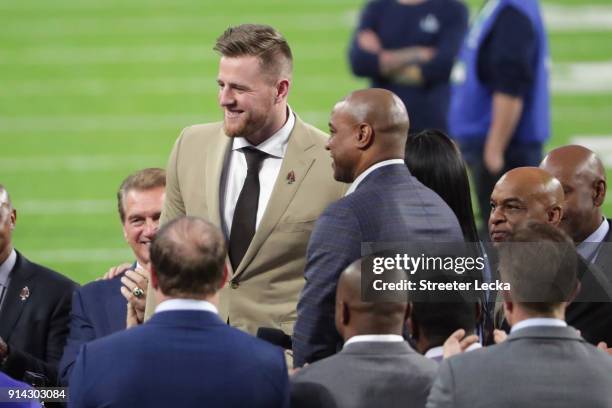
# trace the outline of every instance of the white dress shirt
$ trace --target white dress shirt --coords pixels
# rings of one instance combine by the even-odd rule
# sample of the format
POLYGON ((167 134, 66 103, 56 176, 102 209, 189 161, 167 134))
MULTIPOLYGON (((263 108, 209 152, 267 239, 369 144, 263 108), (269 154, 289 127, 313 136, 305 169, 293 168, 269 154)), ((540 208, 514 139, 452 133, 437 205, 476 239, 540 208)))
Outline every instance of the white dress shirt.
POLYGON ((577 246, 576 251, 585 259, 594 262, 597 256, 597 253, 600 247, 600 243, 603 241, 609 230, 609 224, 605 217, 600 225, 593 233, 577 246))
POLYGON ((207 301, 202 300, 190 299, 169 299, 164 301, 157 306, 155 313, 159 313, 169 311, 182 311, 186 310, 205 311, 214 313, 218 315, 218 311, 215 305, 207 301))
MULTIPOLYGON (((424 356, 427 358, 432 359, 443 358, 444 351, 443 346, 436 346, 438 347, 433 347, 428 350, 427 351, 424 356)), ((471 344, 467 349, 466 347, 465 352, 468 352, 482 348, 482 344, 478 342, 471 344)))
POLYGON ((16 251, 13 248, 11 252, 5 261, 0 265, 0 309, 1 309, 10 281, 10 273, 14 267, 17 259, 16 251))
POLYGON ((529 318, 519 322, 512 326, 510 333, 529 327, 543 326, 552 327, 567 327, 567 323, 561 319, 553 318, 529 318))
POLYGON ((260 191, 256 221, 256 230, 259 225, 271 196, 274 185, 279 174, 283 159, 286 152, 290 134, 295 124, 295 116, 288 106, 288 119, 282 128, 265 141, 255 147, 242 137, 234 138, 232 142, 232 150, 224 166, 224 174, 221 189, 221 205, 223 228, 227 238, 230 234, 235 208, 241 191, 245 181, 248 168, 244 152, 239 149, 249 146, 269 154, 263 161, 259 174, 260 191))
POLYGON ((403 337, 399 335, 391 334, 385 335, 360 335, 354 336, 349 339, 344 343, 344 348, 348 345, 353 343, 364 342, 401 342, 405 341, 403 337))
POLYGON ((399 164, 405 165, 404 160, 400 159, 390 159, 383 161, 379 162, 371 166, 359 175, 353 182, 345 194, 347 196, 355 191, 361 182, 371 173, 375 170, 382 167, 390 165, 399 164))

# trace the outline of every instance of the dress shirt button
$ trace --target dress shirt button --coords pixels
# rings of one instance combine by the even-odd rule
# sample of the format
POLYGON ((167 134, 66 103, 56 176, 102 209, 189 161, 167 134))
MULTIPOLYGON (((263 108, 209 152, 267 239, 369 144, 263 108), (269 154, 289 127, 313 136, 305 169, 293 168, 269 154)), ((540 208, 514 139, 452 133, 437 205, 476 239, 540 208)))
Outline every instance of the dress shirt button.
POLYGON ((233 289, 237 289, 239 287, 239 283, 236 281, 231 281, 230 286, 233 289))

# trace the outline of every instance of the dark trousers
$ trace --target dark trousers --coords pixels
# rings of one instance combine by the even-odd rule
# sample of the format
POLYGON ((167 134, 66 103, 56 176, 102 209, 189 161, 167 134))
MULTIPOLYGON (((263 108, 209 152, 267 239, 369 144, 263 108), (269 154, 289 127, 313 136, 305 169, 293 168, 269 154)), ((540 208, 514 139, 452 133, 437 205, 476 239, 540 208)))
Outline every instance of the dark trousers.
POLYGON ((490 213, 490 198, 493 188, 500 177, 506 172, 516 167, 531 166, 538 166, 542 159, 542 143, 516 144, 510 144, 505 152, 505 165, 503 170, 497 174, 491 174, 484 165, 483 158, 484 140, 476 139, 460 141, 460 148, 464 158, 470 169, 472 177, 476 190, 480 212, 480 216, 485 230, 487 229, 488 221, 490 213))

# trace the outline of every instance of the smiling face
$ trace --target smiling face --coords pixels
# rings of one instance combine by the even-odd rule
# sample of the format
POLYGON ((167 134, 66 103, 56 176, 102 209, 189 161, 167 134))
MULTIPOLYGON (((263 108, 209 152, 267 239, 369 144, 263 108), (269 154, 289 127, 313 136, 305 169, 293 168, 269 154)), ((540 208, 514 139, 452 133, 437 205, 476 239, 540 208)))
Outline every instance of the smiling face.
MULTIPOLYGON (((259 58, 254 56, 228 57, 223 56, 220 60, 218 77, 217 81, 219 88, 218 97, 219 103, 224 111, 224 131, 230 137, 244 137, 251 141, 262 141, 273 134, 284 122, 287 116, 283 109, 279 109, 279 105, 283 100, 283 95, 279 95, 277 83, 271 79, 269 75, 262 72, 261 64, 259 58)), ((288 85, 286 80, 283 86, 288 85)))
POLYGON ((333 161, 332 165, 334 172, 334 179, 339 182, 350 183, 354 181, 355 177, 355 171, 359 150, 354 144, 355 138, 359 131, 358 124, 355 118, 345 109, 345 102, 339 102, 332 112, 329 124, 330 136, 325 148, 329 151, 333 161))
POLYGON ((159 187, 148 190, 131 190, 127 192, 124 202, 124 206, 125 218, 123 224, 124 237, 132 249, 139 263, 145 265, 149 263, 149 248, 152 240, 155 236, 159 227, 159 220, 163 206, 164 194, 165 188, 159 187))

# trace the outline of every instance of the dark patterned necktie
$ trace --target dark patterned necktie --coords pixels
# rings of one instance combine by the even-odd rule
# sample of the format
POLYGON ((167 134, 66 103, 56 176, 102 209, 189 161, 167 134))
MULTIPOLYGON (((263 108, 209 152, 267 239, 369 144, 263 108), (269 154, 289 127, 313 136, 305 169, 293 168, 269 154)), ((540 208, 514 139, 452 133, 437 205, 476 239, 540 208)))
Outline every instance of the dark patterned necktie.
POLYGON ((252 147, 246 147, 241 150, 244 152, 248 168, 246 177, 235 207, 230 234, 229 251, 229 255, 232 266, 235 271, 243 258, 250 244, 255 233, 259 197, 260 193, 259 172, 262 162, 268 155, 264 152, 258 150, 252 147))

